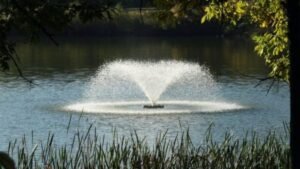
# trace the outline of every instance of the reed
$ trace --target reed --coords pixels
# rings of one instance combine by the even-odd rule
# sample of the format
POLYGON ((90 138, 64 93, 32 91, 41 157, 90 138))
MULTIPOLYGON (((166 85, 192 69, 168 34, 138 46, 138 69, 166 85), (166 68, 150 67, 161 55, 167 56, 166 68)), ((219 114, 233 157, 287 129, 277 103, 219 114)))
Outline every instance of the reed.
POLYGON ((228 133, 225 134, 223 141, 215 141, 210 127, 203 142, 197 145, 192 142, 188 129, 180 133, 174 138, 168 138, 168 131, 158 134, 153 144, 147 143, 147 138, 140 138, 136 132, 132 132, 130 136, 120 136, 114 129, 112 140, 108 142, 105 138, 97 135, 97 129, 91 125, 86 131, 79 131, 74 134, 72 141, 68 144, 57 146, 55 143, 55 134, 49 134, 47 140, 37 145, 30 145, 30 140, 24 136, 22 140, 11 142, 8 146, 8 154, 14 158, 17 168, 22 169, 73 169, 77 168, 82 169, 132 169, 166 169, 170 168, 175 169, 187 169, 185 168, 196 169, 287 169, 291 168, 290 157, 290 148, 288 143, 289 135, 289 130, 287 129, 285 134, 279 135, 272 131, 265 137, 258 136, 256 132, 247 133, 244 138, 238 139, 228 133))

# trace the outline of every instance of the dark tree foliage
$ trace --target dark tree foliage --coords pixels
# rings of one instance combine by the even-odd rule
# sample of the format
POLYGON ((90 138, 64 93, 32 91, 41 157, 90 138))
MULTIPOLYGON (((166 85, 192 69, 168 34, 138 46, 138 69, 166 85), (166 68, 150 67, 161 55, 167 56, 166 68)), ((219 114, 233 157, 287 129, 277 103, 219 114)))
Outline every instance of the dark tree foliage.
POLYGON ((161 21, 161 25, 164 27, 175 26, 182 23, 187 21, 190 22, 199 22, 202 15, 204 14, 203 7, 208 4, 209 1, 205 0, 168 0, 170 1, 164 0, 153 0, 153 3, 157 9, 156 17, 161 21))
POLYGON ((153 5, 153 0, 115 0, 116 2, 120 4, 125 8, 132 8, 147 7, 152 7, 153 5))
POLYGON ((18 65, 18 58, 15 49, 15 42, 9 39, 9 34, 18 32, 27 37, 31 41, 38 38, 42 35, 50 39, 54 44, 58 45, 58 44, 53 36, 53 32, 61 31, 69 27, 73 21, 85 23, 90 21, 99 19, 102 20, 112 18, 112 14, 116 12, 114 7, 116 2, 109 0, 38 0, 0 0, 0 65, 1 71, 5 71, 9 70, 11 61, 15 65, 20 75, 23 76, 21 70, 18 65))

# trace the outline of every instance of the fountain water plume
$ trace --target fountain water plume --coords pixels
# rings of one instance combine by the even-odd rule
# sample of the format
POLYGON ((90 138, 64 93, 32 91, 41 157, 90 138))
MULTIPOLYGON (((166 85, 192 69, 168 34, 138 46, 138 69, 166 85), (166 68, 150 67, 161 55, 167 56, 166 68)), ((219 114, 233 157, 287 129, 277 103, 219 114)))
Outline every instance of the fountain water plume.
POLYGON ((229 103, 216 99, 219 90, 207 67, 194 63, 175 61, 146 62, 128 61, 114 61, 100 67, 95 76, 92 77, 88 85, 82 101, 65 106, 64 110, 69 111, 93 113, 125 114, 151 114, 186 113, 201 113, 231 111, 245 109, 245 107, 234 103, 229 103), (142 98, 147 97, 147 102, 142 98))
MULTIPOLYGON (((120 82, 130 81, 137 85, 144 94, 148 99, 151 105, 154 106, 168 87, 177 82, 182 81, 201 80, 203 84, 209 83, 210 87, 214 85, 214 82, 210 74, 205 67, 201 66, 197 64, 187 62, 169 61, 162 61, 154 63, 152 62, 121 61, 116 61, 105 65, 99 69, 97 75, 93 79, 91 89, 97 88, 101 85, 106 86, 116 85, 116 83, 122 83, 120 82), (109 83, 104 84, 106 80, 109 83)), ((88 95, 92 95, 97 91, 91 91, 88 95)), ((115 89, 119 90, 120 86, 115 89)))

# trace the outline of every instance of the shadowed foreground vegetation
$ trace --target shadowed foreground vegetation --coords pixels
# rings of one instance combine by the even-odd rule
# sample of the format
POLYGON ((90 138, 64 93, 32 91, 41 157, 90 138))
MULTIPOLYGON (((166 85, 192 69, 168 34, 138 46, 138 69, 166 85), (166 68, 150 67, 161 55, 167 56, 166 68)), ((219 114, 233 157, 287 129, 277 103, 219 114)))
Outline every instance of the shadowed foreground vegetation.
POLYGON ((172 138, 167 137, 168 132, 158 134, 154 143, 152 144, 147 143, 145 138, 139 138, 138 134, 134 132, 128 137, 123 136, 121 137, 114 132, 112 141, 108 141, 103 137, 99 137, 95 128, 91 126, 86 132, 78 131, 74 136, 71 143, 59 146, 55 142, 55 138, 53 134, 49 134, 48 139, 37 145, 31 144, 32 140, 24 137, 20 142, 17 141, 9 143, 8 150, 9 155, 14 158, 17 168, 23 169, 38 168, 52 169, 79 168, 84 168, 88 169, 97 168, 141 168, 145 169, 152 168, 174 168, 183 169, 187 168, 204 169, 222 169, 226 168, 231 169, 287 169, 291 168, 290 159, 290 149, 288 144, 289 134, 289 130, 286 130, 286 134, 278 136, 274 131, 270 131, 265 137, 260 137, 254 132, 246 134, 244 138, 237 139, 229 133, 225 133, 223 141, 216 141, 213 137, 212 130, 209 128, 205 137, 201 144, 192 142, 190 137, 189 130, 179 133, 176 137, 172 138))

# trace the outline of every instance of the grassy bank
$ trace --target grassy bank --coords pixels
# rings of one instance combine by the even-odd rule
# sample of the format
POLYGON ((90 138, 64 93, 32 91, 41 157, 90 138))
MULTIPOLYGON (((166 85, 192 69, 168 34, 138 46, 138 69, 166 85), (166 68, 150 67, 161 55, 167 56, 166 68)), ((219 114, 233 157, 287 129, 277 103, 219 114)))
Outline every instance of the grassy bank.
POLYGON ((8 147, 8 152, 14 159, 18 168, 22 169, 41 168, 49 169, 84 168, 88 169, 97 168, 134 168, 138 169, 163 168, 174 168, 183 169, 187 168, 204 169, 239 169, 243 168, 248 169, 286 169, 290 168, 290 149, 288 143, 289 134, 279 136, 271 130, 268 135, 264 137, 260 137, 254 132, 246 135, 241 139, 236 139, 228 133, 224 134, 224 141, 215 141, 209 128, 203 143, 193 143, 188 130, 179 134, 173 139, 167 137, 167 132, 158 134, 154 144, 148 144, 146 138, 141 138, 134 132, 129 136, 118 136, 114 131, 112 140, 108 142, 104 137, 99 137, 96 133, 96 129, 91 126, 88 130, 84 132, 79 131, 73 136, 73 140, 69 143, 64 145, 57 145, 55 140, 60 138, 55 138, 54 134, 49 134, 48 139, 43 141, 39 144, 33 145, 29 142, 34 138, 28 139, 24 138, 20 141, 11 142, 8 147))

